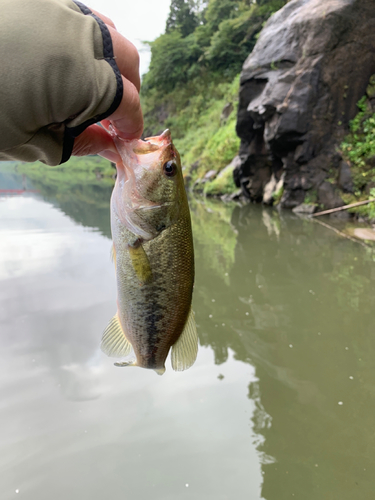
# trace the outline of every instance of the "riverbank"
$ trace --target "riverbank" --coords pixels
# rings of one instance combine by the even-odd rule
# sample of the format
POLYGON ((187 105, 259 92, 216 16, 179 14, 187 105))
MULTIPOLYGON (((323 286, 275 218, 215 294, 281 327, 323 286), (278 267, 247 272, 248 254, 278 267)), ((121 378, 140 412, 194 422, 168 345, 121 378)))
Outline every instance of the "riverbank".
POLYGON ((172 2, 170 15, 167 22, 165 33, 150 43, 152 57, 148 73, 142 78, 141 99, 145 120, 145 136, 156 135, 169 128, 176 146, 180 153, 187 187, 208 196, 217 196, 230 193, 236 190, 229 164, 238 153, 240 142, 236 132, 236 126, 239 96, 239 75, 244 61, 255 45, 264 24, 271 15, 286 4, 288 0, 263 0, 259 2, 250 2, 242 0, 211 0, 207 2, 172 2), (224 174, 219 174, 228 167, 224 174))
MULTIPOLYGON (((187 188, 193 192, 226 200, 239 199, 292 209, 320 211, 372 198, 375 187, 373 168, 375 153, 374 101, 375 96, 372 60, 369 55, 375 42, 371 25, 373 12, 368 1, 351 0, 344 4, 324 0, 263 1, 249 4, 240 0, 226 1, 210 0, 203 9, 190 7, 180 11, 176 3, 167 24, 166 32, 150 44, 152 55, 149 72, 144 76, 141 96, 145 119, 145 135, 154 135, 169 127, 181 156, 187 188), (357 38, 367 40, 362 49, 354 42, 357 38), (343 51, 349 50, 353 57, 343 59, 343 51)), ((340 214, 360 221, 375 222, 375 205, 371 204, 340 214)))

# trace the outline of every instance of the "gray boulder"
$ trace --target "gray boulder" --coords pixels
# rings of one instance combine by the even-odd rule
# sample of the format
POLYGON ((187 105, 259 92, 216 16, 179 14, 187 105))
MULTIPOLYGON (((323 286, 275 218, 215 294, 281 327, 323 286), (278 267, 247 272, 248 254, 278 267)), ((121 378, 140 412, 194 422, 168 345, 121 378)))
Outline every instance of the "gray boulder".
MULTIPOLYGON (((317 189, 328 179, 336 181, 348 192, 352 189, 350 175, 342 161, 338 146, 348 131, 349 122, 357 113, 356 103, 365 93, 371 77, 375 72, 375 0, 292 0, 270 18, 262 31, 253 51, 244 63, 241 77, 240 98, 237 126, 237 132, 241 140, 240 153, 241 163, 234 171, 235 182, 245 196, 254 201, 263 201, 265 187, 270 185, 271 177, 277 182, 283 177, 284 190, 280 206, 292 208, 302 204, 307 190, 317 189)), ((343 204, 335 190, 332 205, 343 204)), ((322 191, 326 194, 327 188, 324 184, 322 191)))

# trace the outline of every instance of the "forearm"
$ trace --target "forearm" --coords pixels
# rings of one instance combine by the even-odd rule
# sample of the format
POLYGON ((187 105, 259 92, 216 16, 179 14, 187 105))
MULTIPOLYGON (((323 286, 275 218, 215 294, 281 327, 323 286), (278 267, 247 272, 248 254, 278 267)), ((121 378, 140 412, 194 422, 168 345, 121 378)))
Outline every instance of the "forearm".
POLYGON ((1 64, 0 91, 0 160, 15 159, 26 161, 40 160, 51 165, 56 165, 69 158, 72 151, 74 138, 88 126, 112 114, 120 104, 123 90, 121 76, 113 58, 111 37, 105 24, 97 18, 83 14, 78 6, 69 0, 0 0, 2 12, 0 24, 0 60, 1 64))

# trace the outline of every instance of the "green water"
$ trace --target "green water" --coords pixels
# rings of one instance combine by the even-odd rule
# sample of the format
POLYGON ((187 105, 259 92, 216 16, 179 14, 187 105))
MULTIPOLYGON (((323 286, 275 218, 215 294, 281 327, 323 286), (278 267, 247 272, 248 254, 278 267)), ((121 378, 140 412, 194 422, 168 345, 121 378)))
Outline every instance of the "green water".
POLYGON ((0 190, 25 188, 39 191, 0 196, 0 498, 38 500, 101 500, 108 498, 171 500, 195 499, 282 500, 371 500, 375 498, 375 263, 374 252, 315 223, 259 206, 240 207, 191 199, 196 256, 196 281, 194 301, 200 344, 197 363, 185 373, 174 373, 167 362, 167 372, 160 378, 152 371, 135 368, 117 368, 99 349, 101 332, 116 310, 114 271, 110 261, 109 194, 108 185, 77 186, 62 192, 40 182, 33 182, 7 170, 0 174, 0 190))

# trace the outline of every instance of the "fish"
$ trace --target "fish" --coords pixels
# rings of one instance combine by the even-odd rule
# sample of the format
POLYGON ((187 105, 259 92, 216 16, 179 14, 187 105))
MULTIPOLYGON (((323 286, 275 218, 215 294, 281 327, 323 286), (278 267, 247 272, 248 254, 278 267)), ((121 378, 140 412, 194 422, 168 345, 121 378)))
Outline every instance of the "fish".
POLYGON ((136 366, 154 370, 160 375, 165 372, 165 362, 170 350, 172 368, 176 371, 184 371, 195 363, 198 350, 198 338, 194 315, 191 305, 194 282, 194 248, 189 207, 183 179, 180 156, 173 143, 170 131, 166 129, 161 135, 141 140, 126 141, 112 134, 117 149, 122 161, 116 164, 117 176, 111 199, 111 227, 117 288, 117 311, 102 335, 101 350, 111 357, 127 357, 133 349, 135 359, 131 361, 117 362, 115 366, 136 366))

